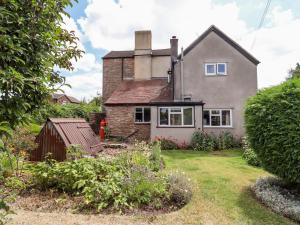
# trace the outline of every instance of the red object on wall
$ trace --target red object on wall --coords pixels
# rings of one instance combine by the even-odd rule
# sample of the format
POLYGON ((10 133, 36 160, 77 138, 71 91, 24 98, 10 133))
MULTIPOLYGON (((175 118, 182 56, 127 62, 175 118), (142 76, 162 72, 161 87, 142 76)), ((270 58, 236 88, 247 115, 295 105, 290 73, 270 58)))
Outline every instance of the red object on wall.
POLYGON ((100 122, 100 140, 103 141, 105 140, 105 128, 107 125, 107 123, 105 119, 102 119, 100 122))

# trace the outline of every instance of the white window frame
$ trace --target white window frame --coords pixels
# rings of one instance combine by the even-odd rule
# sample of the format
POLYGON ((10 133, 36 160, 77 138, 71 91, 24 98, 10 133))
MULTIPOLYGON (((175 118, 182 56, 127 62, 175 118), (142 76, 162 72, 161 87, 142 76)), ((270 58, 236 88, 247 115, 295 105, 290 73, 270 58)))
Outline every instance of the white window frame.
POLYGON ((227 63, 223 62, 218 62, 220 63, 205 63, 205 75, 208 76, 214 76, 223 75, 221 76, 227 75, 227 63), (209 66, 212 65, 214 66, 214 73, 209 73, 207 69, 207 66, 209 66), (219 72, 218 69, 218 65, 222 65, 221 64, 225 66, 225 72, 219 72))
POLYGON ((151 123, 151 107, 135 107, 134 110, 134 123, 139 124, 147 124, 151 123), (139 108, 143 109, 142 110, 142 122, 137 122, 136 119, 136 110, 139 108), (150 121, 145 122, 144 119, 144 110, 145 108, 150 109, 150 121))
MULTIPOLYGON (((210 125, 204 125, 204 124, 203 122, 203 127, 214 128, 233 128, 233 115, 232 111, 233 111, 232 109, 228 109, 224 108, 220 109, 219 108, 217 109, 203 109, 203 117, 204 115, 204 111, 209 111, 210 125), (219 113, 220 119, 220 126, 212 126, 211 123, 212 119, 211 121, 212 114, 211 111, 216 111, 214 110, 218 110, 221 112, 219 113), (222 111, 230 111, 230 125, 222 125, 222 111)), ((215 114, 214 116, 216 116, 215 114)))
POLYGON ((195 126, 194 115, 194 107, 192 106, 184 106, 186 107, 178 106, 175 106, 171 107, 158 107, 158 126, 161 127, 193 127, 195 126), (184 109, 189 109, 191 108, 192 110, 192 124, 190 125, 184 125, 184 109), (167 109, 168 111, 168 125, 162 124, 160 122, 160 110, 163 109, 167 109), (171 125, 170 113, 171 114, 181 114, 181 120, 182 124, 180 125, 171 125), (180 112, 171 112, 171 109, 176 109, 180 108, 180 112))
POLYGON ((227 63, 217 63, 216 65, 217 75, 227 75, 227 63), (225 71, 223 72, 219 72, 218 69, 218 65, 224 65, 225 67, 225 71))
POLYGON ((216 63, 205 63, 205 75, 208 76, 216 75, 217 70, 216 72, 217 69, 216 66, 216 63), (214 72, 213 73, 209 73, 207 67, 207 66, 211 66, 212 64, 214 67, 214 72))

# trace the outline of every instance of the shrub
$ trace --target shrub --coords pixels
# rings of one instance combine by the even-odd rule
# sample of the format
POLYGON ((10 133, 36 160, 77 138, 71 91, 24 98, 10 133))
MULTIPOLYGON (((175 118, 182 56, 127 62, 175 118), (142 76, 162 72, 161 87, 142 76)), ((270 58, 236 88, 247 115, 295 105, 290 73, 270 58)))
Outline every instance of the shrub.
POLYGON ((256 166, 260 166, 261 164, 256 154, 253 150, 253 149, 250 148, 249 143, 247 137, 244 137, 243 140, 243 150, 244 152, 242 156, 246 161, 249 165, 256 166))
MULTIPOLYGON (((57 162, 50 159, 44 162, 39 163, 31 168, 33 175, 33 181, 36 186, 44 189, 51 188, 71 194, 84 196, 86 205, 99 210, 109 207, 120 210, 137 205, 152 205, 155 207, 162 207, 164 199, 167 199, 167 183, 165 178, 162 174, 157 172, 160 168, 161 159, 160 152, 160 145, 158 143, 151 147, 150 153, 146 151, 131 151, 120 155, 113 159, 108 160, 102 159, 84 158, 76 160, 64 162, 57 162)), ((141 143, 140 147, 145 150, 150 146, 141 143)))
POLYGON ((169 192, 171 201, 175 203, 178 207, 181 207, 189 202, 192 196, 192 192, 190 182, 190 180, 185 177, 183 173, 176 172, 169 175, 168 178, 169 192))
POLYGON ((158 142, 152 145, 141 143, 132 151, 125 152, 111 159, 105 159, 85 158, 63 162, 57 162, 51 159, 39 163, 30 167, 33 175, 33 184, 37 187, 43 189, 48 189, 50 188, 73 195, 79 195, 84 197, 86 206, 100 210, 110 207, 121 210, 135 206, 147 205, 156 208, 162 208, 164 203, 169 200, 169 196, 173 196, 172 201, 179 205, 185 204, 188 200, 187 196, 177 197, 187 193, 181 193, 188 189, 183 187, 185 180, 176 181, 176 179, 168 179, 159 171, 161 167, 162 163, 160 143, 158 142))
POLYGON ((288 217, 296 221, 300 222, 300 199, 299 188, 298 190, 286 183, 276 178, 272 177, 268 177, 266 178, 262 178, 258 179, 256 183, 252 188, 255 195, 259 200, 274 211, 280 214, 288 217))
POLYGON ((194 150, 199 151, 211 151, 215 149, 215 141, 213 137, 204 132, 200 131, 195 131, 192 136, 191 145, 194 150))
POLYGON ((300 79, 292 79, 280 85, 259 91, 257 95, 248 100, 245 113, 246 129, 250 144, 260 160, 264 168, 268 171, 290 182, 300 183, 300 131, 299 127, 300 121, 300 79))
POLYGON ((244 158, 249 165, 256 166, 260 166, 260 162, 255 152, 251 149, 246 149, 244 152, 242 157, 244 158))
POLYGON ((175 141, 170 139, 164 138, 159 138, 159 140, 161 144, 161 149, 164 150, 171 150, 178 149, 179 147, 175 141))
POLYGON ((23 172, 24 161, 29 157, 31 151, 34 151, 37 146, 35 142, 35 135, 30 131, 28 127, 17 127, 12 136, 8 138, 5 139, 6 147, 5 153, 6 155, 6 159, 10 165, 10 169, 18 176, 23 172))
POLYGON ((155 207, 161 208, 163 204, 156 204, 162 199, 166 197, 167 192, 167 188, 166 181, 165 177, 159 174, 156 174, 148 168, 144 166, 139 165, 131 167, 129 171, 129 175, 124 179, 122 184, 124 188, 127 193, 128 198, 134 203, 140 205, 148 205, 151 203, 156 203, 155 207))
POLYGON ((34 116, 34 120, 38 123, 43 123, 48 117, 52 117, 73 118, 84 118, 89 121, 89 113, 94 112, 100 112, 100 106, 97 105, 93 103, 81 103, 79 104, 62 104, 64 105, 58 104, 49 104, 40 109, 36 112, 34 116))
POLYGON ((66 150, 66 156, 67 160, 75 160, 79 159, 83 157, 84 153, 82 146, 77 144, 73 144, 69 146, 68 147, 66 150))
POLYGON ((217 140, 216 149, 221 150, 229 149, 232 148, 236 147, 240 147, 240 141, 233 136, 230 132, 226 131, 227 132, 221 132, 216 139, 217 140))

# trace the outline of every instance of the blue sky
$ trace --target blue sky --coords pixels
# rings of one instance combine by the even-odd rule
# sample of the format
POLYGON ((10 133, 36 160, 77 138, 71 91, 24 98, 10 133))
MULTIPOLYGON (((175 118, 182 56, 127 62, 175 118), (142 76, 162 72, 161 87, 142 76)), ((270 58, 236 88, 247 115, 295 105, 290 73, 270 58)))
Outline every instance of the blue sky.
POLYGON ((71 15, 71 19, 66 19, 66 28, 75 30, 80 38, 80 44, 87 54, 80 62, 75 63, 76 70, 72 72, 63 72, 68 82, 72 85, 73 89, 65 88, 66 93, 81 99, 84 97, 88 99, 101 92, 102 72, 102 64, 101 57, 110 50, 129 49, 133 48, 133 31, 140 29, 152 29, 154 47, 168 47, 170 35, 178 35, 181 46, 185 47, 206 29, 209 25, 213 23, 244 47, 261 61, 258 71, 259 78, 258 83, 259 87, 265 87, 279 83, 284 80, 288 69, 300 60, 300 48, 296 47, 300 38, 300 13, 300 2, 293 0, 272 0, 270 8, 264 24, 261 30, 255 32, 267 1, 259 0, 188 0, 184 1, 178 0, 117 0, 81 0, 66 11, 71 15), (254 39, 256 39, 255 46, 251 48, 254 39))

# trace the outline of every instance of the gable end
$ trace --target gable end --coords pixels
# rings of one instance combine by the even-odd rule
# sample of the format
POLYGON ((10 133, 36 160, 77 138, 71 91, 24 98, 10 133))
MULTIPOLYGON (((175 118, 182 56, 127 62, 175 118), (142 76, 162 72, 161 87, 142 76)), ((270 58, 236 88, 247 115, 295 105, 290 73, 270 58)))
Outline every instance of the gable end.
MULTIPOLYGON (((234 41, 219 29, 216 26, 212 25, 200 36, 186 48, 183 52, 184 55, 188 54, 194 47, 206 37, 207 37, 210 32, 214 32, 230 45, 234 48, 249 60, 256 65, 258 65, 260 62, 253 56, 243 48, 237 43, 234 41)), ((179 55, 178 58, 179 60, 181 57, 181 55, 179 55)))

